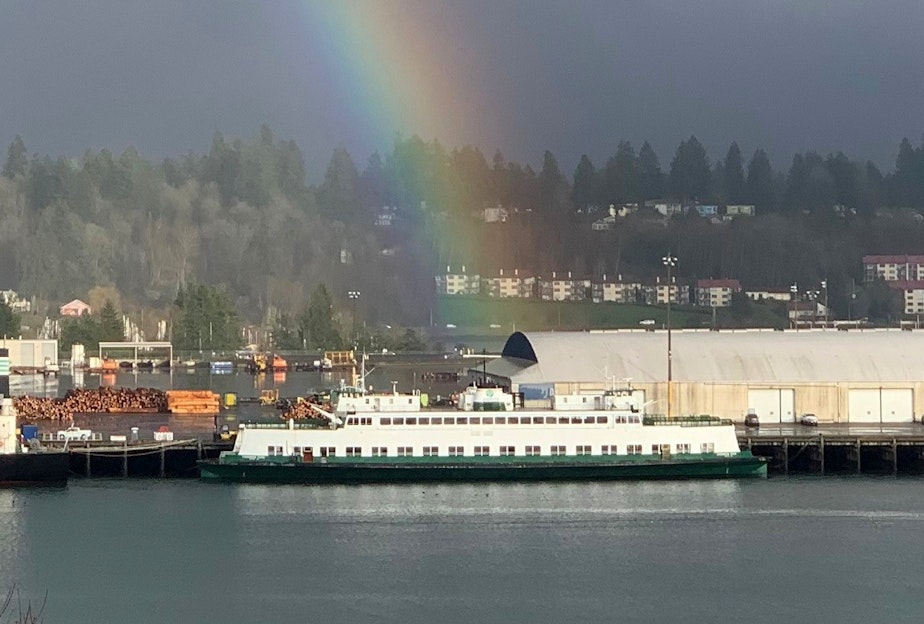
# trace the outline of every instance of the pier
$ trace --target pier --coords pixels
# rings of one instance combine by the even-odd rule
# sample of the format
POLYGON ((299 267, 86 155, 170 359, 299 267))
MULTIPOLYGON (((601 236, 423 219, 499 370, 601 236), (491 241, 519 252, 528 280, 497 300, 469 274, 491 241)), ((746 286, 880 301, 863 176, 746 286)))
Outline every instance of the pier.
POLYGON ((233 443, 189 439, 185 440, 154 442, 128 442, 114 445, 111 441, 88 440, 70 441, 66 444, 44 443, 48 446, 65 448, 70 453, 70 470, 73 477, 100 478, 198 478, 197 461, 201 459, 215 459, 221 452, 232 448, 233 443))
POLYGON ((893 425, 823 425, 817 428, 794 425, 775 425, 758 429, 738 429, 739 446, 768 459, 769 473, 774 476, 804 474, 831 475, 866 474, 875 475, 924 475, 924 426, 917 424, 897 424, 893 425))

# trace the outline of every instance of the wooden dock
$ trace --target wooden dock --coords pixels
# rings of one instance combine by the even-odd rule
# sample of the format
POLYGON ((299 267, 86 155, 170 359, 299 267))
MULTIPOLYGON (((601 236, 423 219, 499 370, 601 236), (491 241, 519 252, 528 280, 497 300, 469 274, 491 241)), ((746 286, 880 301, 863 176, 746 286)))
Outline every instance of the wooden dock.
POLYGON ((739 445, 757 455, 768 458, 768 470, 771 475, 809 474, 828 475, 860 474, 883 475, 924 475, 924 429, 919 426, 917 432, 877 432, 862 433, 820 432, 815 434, 797 433, 764 434, 754 435, 739 432, 739 445))
POLYGON ((170 478, 198 478, 197 460, 217 458, 221 452, 232 448, 233 443, 205 441, 196 439, 183 440, 156 442, 135 442, 116 444, 106 441, 69 441, 65 448, 70 453, 70 470, 73 477, 170 478))

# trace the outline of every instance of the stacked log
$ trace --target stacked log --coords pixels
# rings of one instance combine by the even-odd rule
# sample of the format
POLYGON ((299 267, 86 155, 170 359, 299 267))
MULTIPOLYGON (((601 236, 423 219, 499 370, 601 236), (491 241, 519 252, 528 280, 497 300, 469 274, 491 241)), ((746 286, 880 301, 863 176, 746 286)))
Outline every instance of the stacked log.
POLYGON ((166 403, 168 411, 177 414, 196 414, 211 415, 219 413, 219 394, 209 391, 169 390, 166 394, 166 403))
POLYGON ((324 418, 319 412, 310 406, 314 405, 329 413, 333 412, 333 408, 330 402, 322 402, 309 399, 300 399, 295 403, 289 404, 282 412, 281 417, 286 420, 291 419, 313 419, 324 418))
POLYGON ((21 419, 37 420, 41 419, 63 421, 71 421, 76 413, 158 413, 165 412, 167 407, 166 396, 162 390, 150 388, 121 388, 101 387, 97 389, 73 389, 68 391, 63 398, 43 398, 28 396, 14 397, 14 405, 21 419))

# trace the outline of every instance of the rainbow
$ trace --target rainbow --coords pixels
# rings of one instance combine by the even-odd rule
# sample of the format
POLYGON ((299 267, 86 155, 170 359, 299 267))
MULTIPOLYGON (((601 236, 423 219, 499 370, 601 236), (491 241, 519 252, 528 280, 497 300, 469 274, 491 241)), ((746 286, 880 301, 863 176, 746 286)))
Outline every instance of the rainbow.
POLYGON ((373 145, 382 153, 391 146, 396 133, 406 137, 416 135, 428 140, 436 138, 454 145, 471 144, 476 134, 479 112, 489 108, 477 86, 480 82, 473 56, 467 60, 466 46, 448 26, 451 7, 435 3, 374 0, 303 1, 298 6, 305 28, 306 50, 322 64, 336 88, 337 105, 349 116, 356 134, 344 143, 373 145))

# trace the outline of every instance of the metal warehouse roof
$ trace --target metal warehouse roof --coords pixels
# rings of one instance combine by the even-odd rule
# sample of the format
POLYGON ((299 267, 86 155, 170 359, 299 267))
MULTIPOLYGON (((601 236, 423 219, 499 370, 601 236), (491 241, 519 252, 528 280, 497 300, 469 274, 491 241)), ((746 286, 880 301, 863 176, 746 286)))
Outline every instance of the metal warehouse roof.
MULTIPOLYGON (((672 380, 680 382, 888 382, 924 380, 924 331, 876 330, 839 331, 830 329, 790 331, 752 330, 722 331, 672 330, 672 380)), ((558 382, 602 382, 629 378, 638 382, 664 382, 667 377, 667 331, 626 330, 594 332, 516 332, 509 337, 500 358, 487 364, 487 371, 494 375, 506 377, 519 384, 558 382)))

